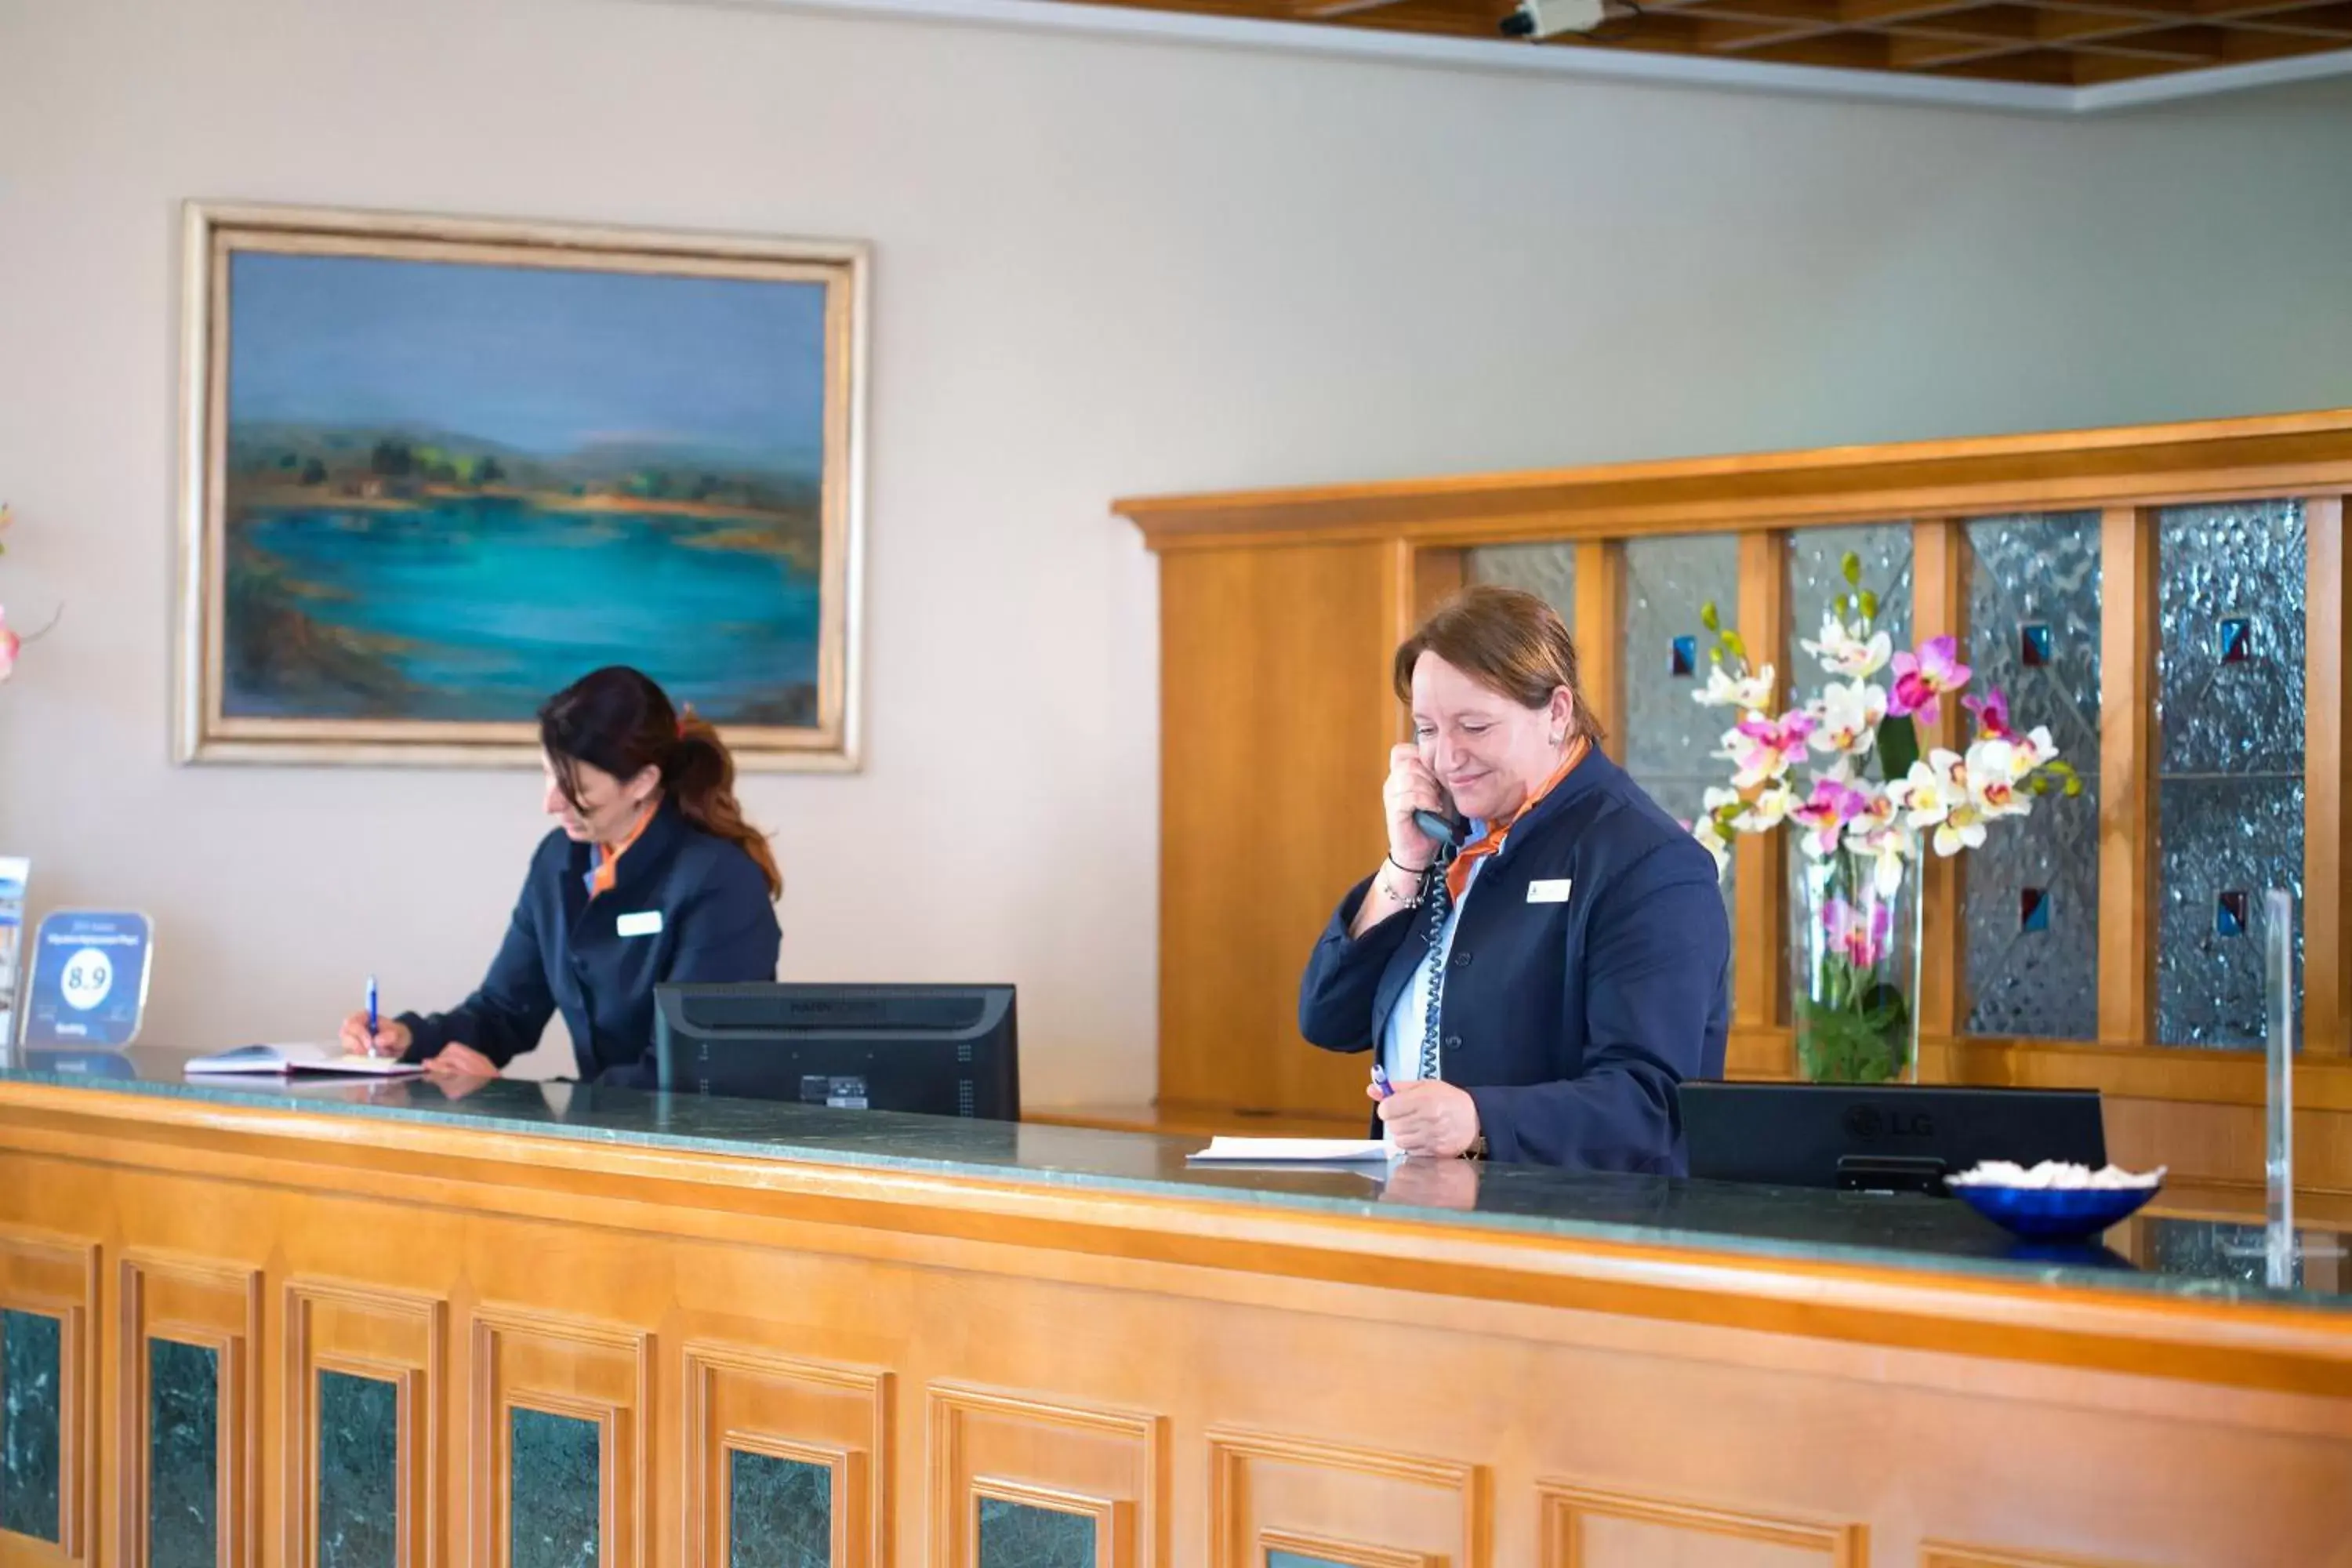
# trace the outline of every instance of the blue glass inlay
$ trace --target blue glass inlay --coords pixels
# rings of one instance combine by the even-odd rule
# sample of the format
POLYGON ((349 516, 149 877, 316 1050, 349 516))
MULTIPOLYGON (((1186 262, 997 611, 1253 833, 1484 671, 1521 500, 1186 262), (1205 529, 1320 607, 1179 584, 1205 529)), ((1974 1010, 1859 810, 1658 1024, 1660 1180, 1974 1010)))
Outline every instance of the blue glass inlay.
POLYGON ((742 1450, 730 1450, 730 1568, 827 1568, 831 1561, 832 1520, 831 1473, 829 1467, 742 1450))
POLYGON ((985 1497, 979 1501, 979 1568, 1094 1568, 1097 1560, 1095 1520, 1090 1516, 985 1497))
POLYGON ((318 1568, 395 1568, 398 1562, 398 1385, 389 1381, 322 1369, 318 1374, 319 1447, 317 1459, 318 1568))
POLYGON ((2220 624, 2218 641, 2219 658, 2225 663, 2245 662, 2252 658, 2252 637, 2251 622, 2242 617, 2224 617, 2220 624))
POLYGON ((1265 1555, 1265 1568, 1349 1568, 1349 1565, 1330 1559, 1310 1556, 1288 1551, 1269 1548, 1265 1555))
POLYGON ((2047 931, 2051 917, 2050 899, 2046 889, 2027 888, 2021 890, 2021 931, 2030 932, 2047 931))
POLYGON ((159 1338, 149 1339, 148 1568, 216 1568, 218 1534, 219 1359, 216 1350, 159 1338))
POLYGON ((1693 636, 1676 636, 1671 639, 1669 668, 1672 676, 1678 679, 1695 678, 1697 658, 1696 638, 1693 636))
POLYGON ((62 1357, 61 1322, 50 1316, 11 1310, 0 1313, 0 1530, 52 1542, 58 1542, 62 1357))
POLYGON ((510 1411, 509 1500, 510 1568, 597 1568, 600 1543, 601 1483, 601 1431, 596 1422, 516 1405, 510 1411))
POLYGON ((2020 654, 2021 665, 2027 668, 2042 668, 2053 663, 2053 638, 2051 627, 2045 624, 2027 624, 2021 626, 2021 640, 2020 654))
POLYGON ((2248 928, 2250 901, 2248 893, 2243 890, 2224 890, 2216 895, 2215 934, 2225 936, 2242 936, 2248 928))

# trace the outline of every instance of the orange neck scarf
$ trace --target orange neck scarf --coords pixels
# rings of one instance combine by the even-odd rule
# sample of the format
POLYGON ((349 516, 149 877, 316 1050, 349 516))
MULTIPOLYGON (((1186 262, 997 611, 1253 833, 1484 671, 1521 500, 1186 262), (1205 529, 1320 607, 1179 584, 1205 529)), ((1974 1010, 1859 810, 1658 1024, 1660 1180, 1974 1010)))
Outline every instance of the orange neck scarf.
POLYGON ((658 806, 649 805, 622 840, 608 848, 601 845, 594 846, 592 855, 593 863, 588 885, 590 900, 612 890, 616 882, 618 860, 643 835, 658 806))
POLYGON ((1526 815, 1582 763, 1590 748, 1587 739, 1580 735, 1572 739, 1558 769, 1537 787, 1509 818, 1489 822, 1481 837, 1462 849, 1447 868, 1446 880, 1452 901, 1457 906, 1467 888, 1473 865, 1478 859, 1502 850, 1511 824, 1526 815))

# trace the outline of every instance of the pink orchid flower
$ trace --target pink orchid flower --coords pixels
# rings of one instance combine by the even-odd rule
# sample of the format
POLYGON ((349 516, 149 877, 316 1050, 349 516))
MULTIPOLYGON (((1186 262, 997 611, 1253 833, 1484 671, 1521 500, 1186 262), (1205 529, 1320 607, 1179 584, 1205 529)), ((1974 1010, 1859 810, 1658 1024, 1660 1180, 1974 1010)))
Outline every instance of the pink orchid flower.
POLYGON ((1960 705, 1977 720, 1979 740, 2015 740, 2016 732, 2011 726, 2007 698, 2000 689, 1994 688, 1982 697, 1963 697, 1960 705))
POLYGON ((1737 769, 1731 782, 1734 788, 1744 790, 1782 775, 1805 754, 1807 739, 1815 728, 1815 720, 1800 710, 1773 720, 1751 713, 1725 736, 1727 749, 1723 753, 1736 763, 1737 769))
POLYGON ((1895 654, 1892 667, 1895 678, 1888 707, 1889 713, 1898 717, 1915 715, 1932 723, 1938 714, 1938 696, 1957 691, 1970 679, 1970 668, 1958 662, 1956 637, 1948 636, 1930 638, 1920 646, 1916 655, 1906 652, 1895 654))
POLYGON ((5 681, 11 674, 21 645, 21 638, 6 626, 5 606, 0 606, 0 681, 5 681))
POLYGON ((1835 779, 1817 778, 1811 795, 1789 813, 1790 817, 1805 827, 1804 848, 1817 858, 1835 852, 1844 826, 1863 814, 1870 805, 1866 795, 1835 779))
POLYGON ((1873 969, 1885 958, 1892 928, 1892 907, 1886 903, 1874 900, 1866 911, 1843 899, 1831 899, 1823 910, 1823 919, 1829 947, 1840 957, 1858 968, 1873 969))

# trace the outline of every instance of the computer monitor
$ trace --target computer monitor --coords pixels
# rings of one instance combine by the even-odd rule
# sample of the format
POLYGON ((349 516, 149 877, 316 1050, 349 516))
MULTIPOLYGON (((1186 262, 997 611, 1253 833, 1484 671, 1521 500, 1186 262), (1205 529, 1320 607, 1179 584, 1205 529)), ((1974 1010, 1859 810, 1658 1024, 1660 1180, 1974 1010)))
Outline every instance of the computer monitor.
POLYGON ((1857 1190, 1945 1192, 1944 1178, 1988 1160, 2010 1161, 2029 1167, 2043 1161, 2074 1162, 2097 1169, 2106 1163, 2100 1098, 2096 1090, 1891 1085, 1688 1082, 1679 1089, 1690 1173, 1694 1179, 1857 1190))
POLYGON ((1013 1121, 1020 1120, 1014 990, 1011 985, 751 984, 656 985, 656 1051, 658 1086, 667 1091, 1013 1121))

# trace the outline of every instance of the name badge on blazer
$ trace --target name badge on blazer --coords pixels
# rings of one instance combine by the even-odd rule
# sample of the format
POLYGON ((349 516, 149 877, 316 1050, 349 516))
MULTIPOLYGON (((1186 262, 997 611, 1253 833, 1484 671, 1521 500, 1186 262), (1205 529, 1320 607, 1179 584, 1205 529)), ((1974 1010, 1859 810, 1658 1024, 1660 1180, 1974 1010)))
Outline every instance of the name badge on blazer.
POLYGON ((658 910, 620 914, 616 922, 617 934, 624 939, 658 934, 663 929, 663 915, 658 910))
POLYGON ((1534 879, 1528 885, 1527 902, 1531 904, 1547 903, 1564 903, 1569 900, 1572 885, 1572 879, 1534 879))

